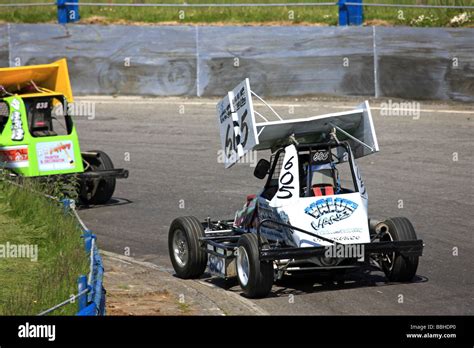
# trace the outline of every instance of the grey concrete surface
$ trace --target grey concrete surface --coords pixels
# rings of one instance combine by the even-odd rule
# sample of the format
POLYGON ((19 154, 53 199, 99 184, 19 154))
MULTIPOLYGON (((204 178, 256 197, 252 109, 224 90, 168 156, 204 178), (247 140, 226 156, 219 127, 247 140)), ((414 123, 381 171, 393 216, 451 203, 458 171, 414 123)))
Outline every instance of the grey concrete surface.
POLYGON ((75 95, 216 96, 233 87, 245 77, 249 77, 256 92, 266 96, 298 96, 309 95, 397 97, 426 100, 474 101, 474 28, 347 27, 284 26, 280 27, 189 26, 62 25, 52 24, 0 24, 0 64, 13 66, 46 63, 65 56, 68 60, 75 95))
MULTIPOLYGON (((288 280, 275 286, 270 297, 252 302, 272 314, 474 314, 473 272, 474 250, 472 212, 474 208, 473 190, 474 168, 473 105, 451 103, 443 104, 422 103, 420 119, 404 116, 380 116, 380 101, 372 101, 374 120, 380 146, 380 153, 360 159, 359 165, 369 193, 369 212, 372 217, 406 216, 413 222, 418 234, 427 243, 421 259, 416 282, 408 284, 387 284, 381 272, 353 274, 347 277, 345 285, 332 285, 319 278, 288 280), (452 255, 456 247, 459 255, 452 255)), ((82 149, 102 149, 111 155, 117 167, 130 169, 130 179, 118 181, 114 200, 110 205, 93 207, 79 211, 87 224, 98 234, 101 248, 121 254, 129 251, 132 256, 171 270, 167 244, 168 227, 174 218, 184 215, 194 215, 201 219, 208 217, 229 218, 243 205, 246 195, 256 192, 263 183, 252 176, 253 170, 248 164, 240 164, 227 171, 218 160, 219 139, 215 111, 216 99, 162 98, 158 99, 124 98, 91 98, 79 100, 96 102, 96 119, 78 118, 77 123, 82 149)), ((276 109, 286 118, 338 111, 360 104, 362 98, 344 99, 316 99, 306 100, 284 99, 271 100, 276 109)), ((239 286, 206 278, 202 279, 240 295, 239 286)))
POLYGON ((268 313, 249 300, 235 293, 226 290, 203 280, 188 282, 183 282, 165 269, 152 263, 140 261, 132 258, 101 250, 105 269, 104 280, 104 285, 107 291, 107 315, 214 315, 267 315, 268 313))

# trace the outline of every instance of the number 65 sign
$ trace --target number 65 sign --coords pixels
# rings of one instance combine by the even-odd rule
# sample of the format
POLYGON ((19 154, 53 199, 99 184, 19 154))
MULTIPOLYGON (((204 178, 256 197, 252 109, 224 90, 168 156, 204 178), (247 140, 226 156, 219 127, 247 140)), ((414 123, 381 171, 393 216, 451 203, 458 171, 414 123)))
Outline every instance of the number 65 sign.
POLYGON ((220 131, 221 143, 224 154, 225 164, 225 168, 228 168, 237 162, 242 157, 251 150, 258 144, 258 140, 254 114, 250 87, 248 78, 243 81, 231 91, 217 105, 217 114, 220 131))

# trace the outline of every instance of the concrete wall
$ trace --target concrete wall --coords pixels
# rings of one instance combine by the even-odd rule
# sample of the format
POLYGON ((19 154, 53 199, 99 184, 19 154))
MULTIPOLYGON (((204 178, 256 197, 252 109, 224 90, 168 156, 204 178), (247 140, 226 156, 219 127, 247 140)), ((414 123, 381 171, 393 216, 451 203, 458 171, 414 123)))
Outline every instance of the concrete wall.
POLYGON ((253 89, 264 96, 349 95, 396 97, 415 99, 432 99, 474 101, 474 29, 382 27, 237 27, 155 26, 123 26, 32 24, 10 24, 0 26, 0 62, 1 66, 26 65, 50 62, 58 58, 67 57, 75 94, 142 95, 168 96, 172 95, 207 96, 222 95, 245 77, 250 77, 253 89))
POLYGON ((378 93, 382 96, 387 96, 418 99, 426 99, 426 95, 431 99, 447 99, 469 101, 474 101, 474 29, 441 29, 421 28, 417 29, 407 28, 399 28, 395 31, 391 28, 377 28, 375 37, 378 73, 378 93))
POLYGON ((277 28, 259 27, 204 27, 199 29, 199 95, 222 95, 223 91, 232 89, 236 82, 248 76, 255 91, 264 95, 279 96, 317 94, 342 95, 374 95, 374 83, 372 29, 365 27, 344 28, 332 27, 281 27, 277 28), (349 66, 343 67, 344 58, 347 58, 349 66), (239 67, 235 67, 235 57, 239 59, 239 67))
POLYGON ((9 42, 8 27, 4 25, 5 26, 0 26, 0 67, 10 66, 9 65, 9 50, 8 46, 9 42))
POLYGON ((72 25, 68 26, 54 25, 10 25, 10 64, 14 65, 15 59, 20 58, 22 65, 28 65, 46 63, 64 57, 68 58, 68 64, 75 94, 155 95, 196 95, 196 54, 195 27, 155 27, 72 25), (126 67, 129 58, 130 65, 126 67))

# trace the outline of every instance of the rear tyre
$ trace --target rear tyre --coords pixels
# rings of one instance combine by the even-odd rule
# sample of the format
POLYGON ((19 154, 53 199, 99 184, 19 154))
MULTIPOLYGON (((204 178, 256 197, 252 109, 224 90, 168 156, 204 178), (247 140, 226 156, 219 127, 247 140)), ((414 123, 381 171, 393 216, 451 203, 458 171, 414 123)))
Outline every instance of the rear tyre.
POLYGON ((199 278, 205 271, 207 264, 207 253, 201 247, 199 237, 204 237, 204 230, 199 220, 191 216, 186 217, 180 217, 174 220, 170 227, 168 238, 168 245, 170 258, 174 269, 178 277, 184 279, 192 279, 199 278))
MULTIPOLYGON (((394 253, 383 254, 381 263, 382 269, 389 281, 396 282, 407 282, 412 280, 416 274, 419 258, 419 256, 404 256, 398 253, 392 252, 394 253)), ((400 241, 417 240, 416 233, 412 224, 407 218, 401 217, 396 217, 385 220, 386 230, 380 238, 381 241, 400 241)))
MULTIPOLYGON (((236 259, 236 272, 239 283, 246 297, 251 298, 259 298, 266 297, 270 292, 273 285, 273 263, 266 261, 260 261, 258 247, 258 238, 256 234, 250 233, 246 233, 238 240, 238 253, 236 259)), ((264 248, 268 243, 264 237, 261 237, 264 248)))
MULTIPOLYGON (((97 185, 95 192, 93 190, 93 184, 85 190, 88 193, 81 195, 81 201, 87 204, 105 204, 111 199, 115 189, 116 183, 116 178, 107 178, 105 179, 101 179, 97 185)), ((105 170, 109 170, 114 169, 113 163, 109 156, 103 151, 92 151, 98 154, 97 158, 90 159, 90 171, 105 170)))

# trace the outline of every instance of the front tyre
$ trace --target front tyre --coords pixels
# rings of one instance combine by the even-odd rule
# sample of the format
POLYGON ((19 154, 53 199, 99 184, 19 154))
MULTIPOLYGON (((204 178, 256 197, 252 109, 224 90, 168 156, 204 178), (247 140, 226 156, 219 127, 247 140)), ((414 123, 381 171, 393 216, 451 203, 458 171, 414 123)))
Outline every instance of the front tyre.
POLYGON ((201 247, 199 237, 204 237, 204 231, 202 225, 198 219, 191 216, 177 218, 173 221, 170 227, 168 239, 168 245, 170 258, 174 269, 178 277, 184 279, 192 279, 199 278, 205 271, 207 264, 207 253, 201 247))
MULTIPOLYGON (((260 261, 258 246, 258 238, 256 234, 249 233, 242 235, 238 242, 238 253, 236 259, 236 272, 239 283, 246 297, 251 298, 260 298, 265 297, 270 293, 273 283, 273 263, 266 261, 260 261)), ((264 237, 262 237, 262 243, 264 247, 268 244, 264 237)))
MULTIPOLYGON (((382 254, 382 259, 381 263, 382 269, 389 281, 396 282, 407 282, 412 280, 416 274, 419 258, 419 256, 404 256, 398 253, 394 252, 392 253, 382 254)), ((402 241, 417 240, 416 233, 412 224, 406 217, 396 217, 383 221, 386 228, 380 239, 382 241, 402 241)))

